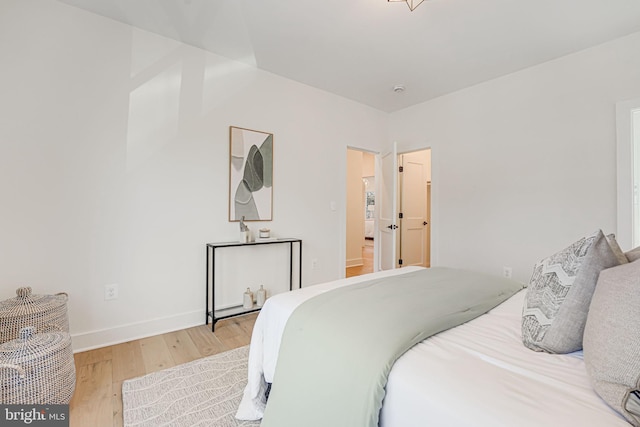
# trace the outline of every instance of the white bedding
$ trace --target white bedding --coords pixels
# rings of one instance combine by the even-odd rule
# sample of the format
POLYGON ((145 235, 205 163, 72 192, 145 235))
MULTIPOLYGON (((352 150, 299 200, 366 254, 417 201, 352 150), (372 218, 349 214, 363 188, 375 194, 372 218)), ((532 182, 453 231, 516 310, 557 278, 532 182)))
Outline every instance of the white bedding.
MULTIPOLYGON (((567 426, 628 427, 628 423, 606 405, 595 393, 589 384, 581 354, 553 355, 533 352, 522 345, 520 331, 523 291, 488 313, 470 322, 427 339, 413 347, 396 362, 389 376, 380 421, 382 427, 440 426, 455 427, 567 426)), ((259 396, 263 393, 265 382, 272 382, 281 336, 288 317, 299 304, 315 295, 337 287, 370 279, 371 274, 327 283, 275 296, 268 300, 257 319, 253 331, 249 361, 249 379, 237 416, 241 419, 261 419, 264 408, 259 396)), ((387 276, 415 271, 416 266, 397 270, 374 273, 376 277, 387 276)))

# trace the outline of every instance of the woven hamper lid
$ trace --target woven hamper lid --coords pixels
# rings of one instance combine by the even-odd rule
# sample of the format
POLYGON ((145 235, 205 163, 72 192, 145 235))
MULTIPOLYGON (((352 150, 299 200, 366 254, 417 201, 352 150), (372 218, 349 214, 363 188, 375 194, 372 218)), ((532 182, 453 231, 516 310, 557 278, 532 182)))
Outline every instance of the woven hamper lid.
POLYGON ((35 327, 25 327, 20 330, 20 338, 0 344, 0 363, 7 363, 25 366, 46 356, 50 355, 65 349, 71 345, 70 334, 62 332, 35 333, 35 327))
POLYGON ((31 326, 20 329, 18 338, 0 345, 0 402, 7 404, 69 404, 75 388, 75 369, 70 336, 67 332, 48 332, 35 334, 36 327, 31 326))
POLYGON ((53 295, 42 295, 32 294, 32 287, 21 287, 16 290, 17 297, 0 301, 0 318, 19 317, 39 312, 56 310, 66 305, 68 298, 67 293, 61 293, 53 295))

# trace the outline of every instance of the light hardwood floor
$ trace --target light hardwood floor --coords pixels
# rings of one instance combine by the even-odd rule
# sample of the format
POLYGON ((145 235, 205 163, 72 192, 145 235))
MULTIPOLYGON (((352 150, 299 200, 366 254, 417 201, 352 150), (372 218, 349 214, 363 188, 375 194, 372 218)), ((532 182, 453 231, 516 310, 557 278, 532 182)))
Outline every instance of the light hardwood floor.
POLYGON ((215 333, 211 333, 211 325, 205 325, 75 354, 76 374, 76 389, 70 405, 70 427, 119 427, 123 425, 121 389, 123 381, 194 360, 240 347, 249 344, 257 313, 223 320, 217 323, 215 333))
POLYGON ((373 241, 366 241, 366 243, 363 247, 362 251, 363 265, 361 266, 350 267, 346 268, 345 276, 350 277, 357 276, 373 272, 373 241))

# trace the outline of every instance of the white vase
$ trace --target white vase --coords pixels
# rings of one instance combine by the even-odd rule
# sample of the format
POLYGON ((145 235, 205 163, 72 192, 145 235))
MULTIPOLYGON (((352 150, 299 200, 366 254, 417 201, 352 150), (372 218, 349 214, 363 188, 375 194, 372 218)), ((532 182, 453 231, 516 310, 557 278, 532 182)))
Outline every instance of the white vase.
POLYGON ((259 290, 257 290, 256 294, 256 298, 257 306, 261 308, 264 304, 266 300, 266 291, 263 287, 263 285, 261 285, 259 290))
POLYGON ((248 309, 254 308, 253 307, 253 294, 250 289, 251 288, 247 288, 243 295, 243 308, 248 309))

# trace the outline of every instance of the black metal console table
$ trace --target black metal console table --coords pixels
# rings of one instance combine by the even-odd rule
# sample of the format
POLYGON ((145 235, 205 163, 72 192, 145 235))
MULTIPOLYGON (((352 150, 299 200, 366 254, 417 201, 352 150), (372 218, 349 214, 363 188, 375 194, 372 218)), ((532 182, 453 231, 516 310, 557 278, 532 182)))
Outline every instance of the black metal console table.
POLYGON ((293 264, 294 244, 298 244, 298 284, 301 289, 302 285, 302 240, 294 238, 279 238, 281 239, 259 240, 247 243, 232 242, 206 243, 206 299, 205 324, 209 323, 211 317, 212 329, 213 333, 216 321, 249 313, 259 311, 259 307, 247 309, 240 305, 218 310, 215 309, 215 253, 217 249, 232 247, 277 244, 289 244, 289 291, 293 290, 293 264), (209 305, 209 291, 211 288, 211 294, 212 306, 209 305))

